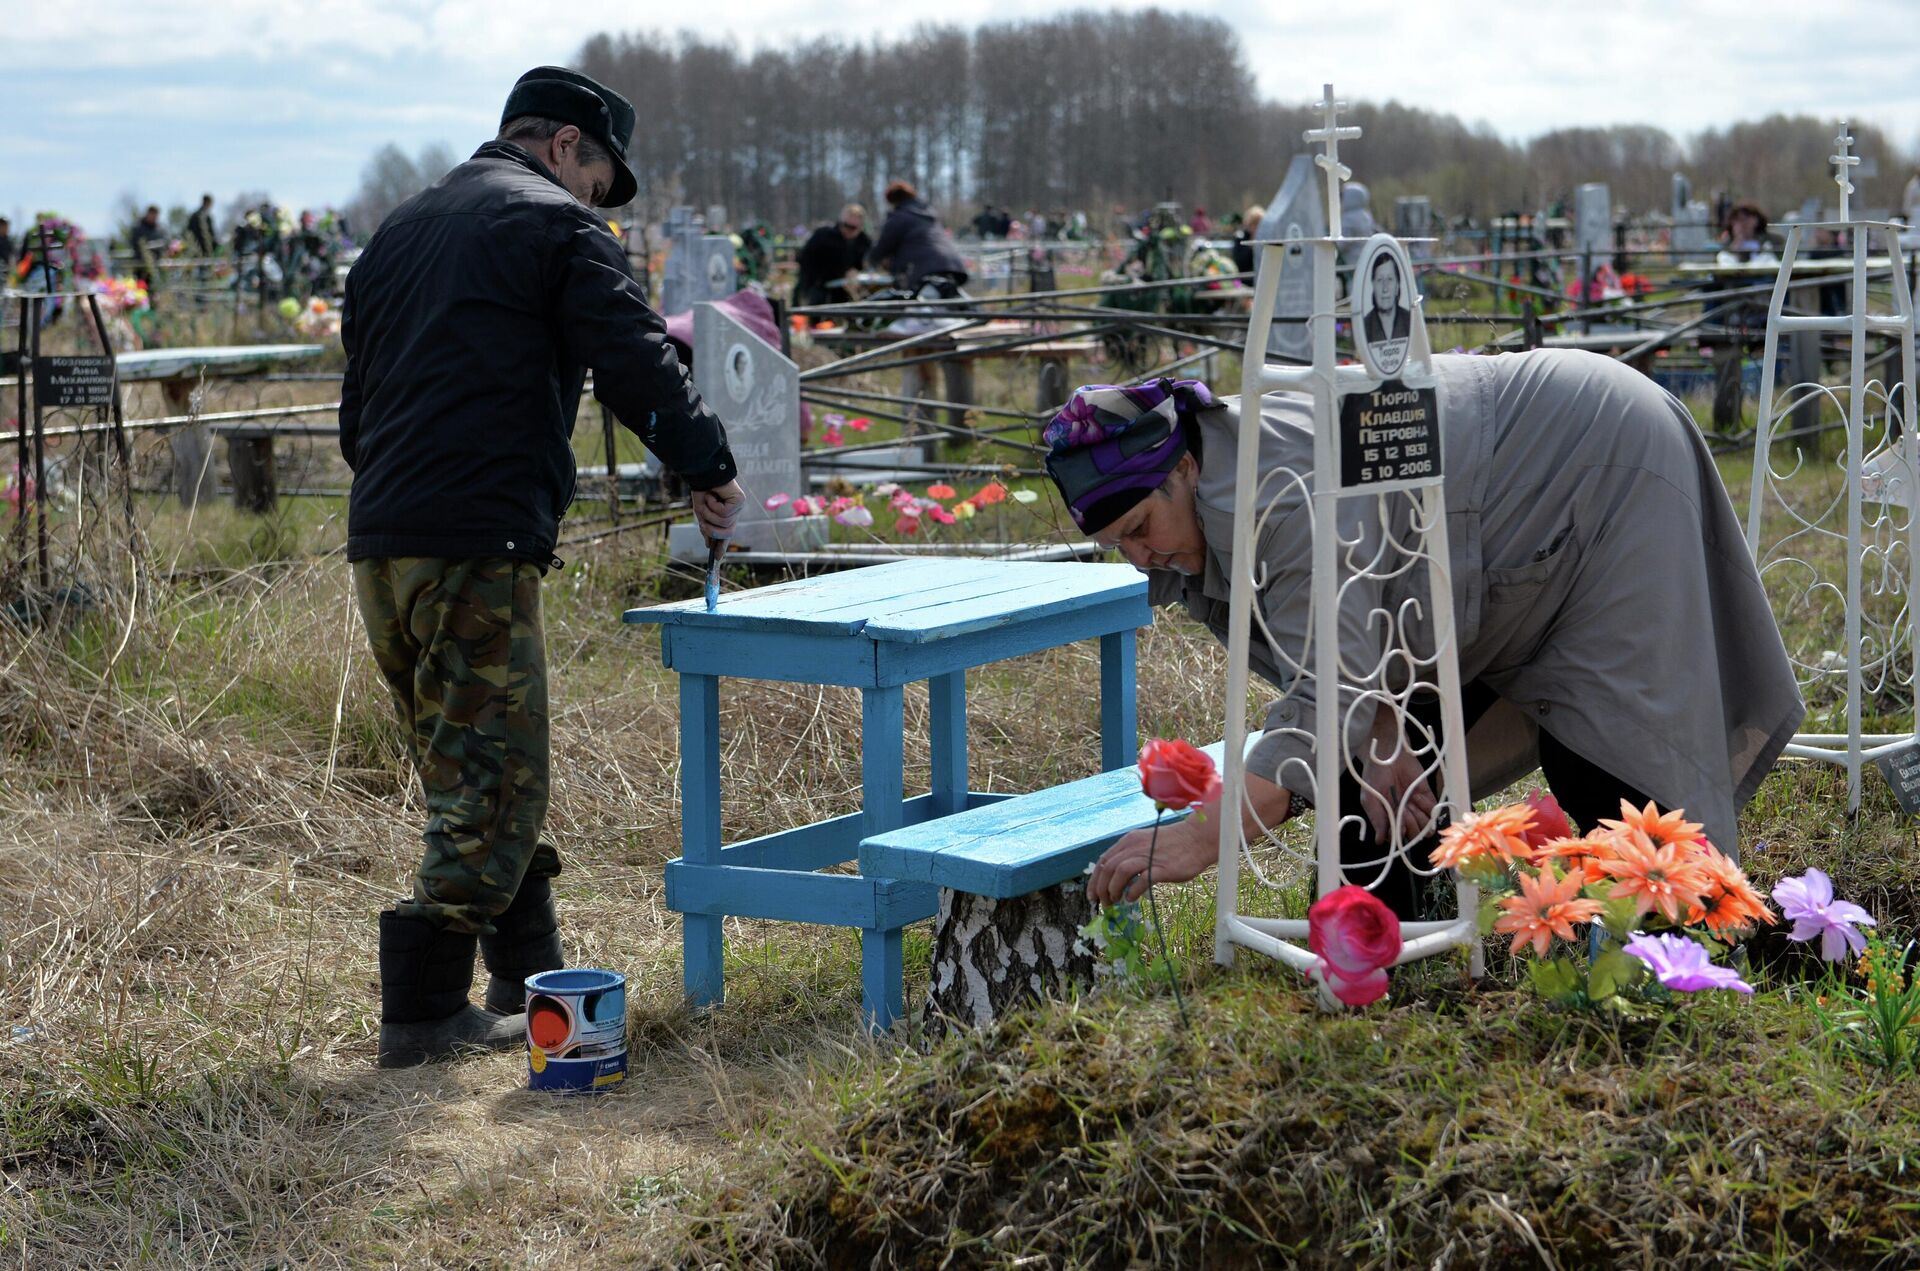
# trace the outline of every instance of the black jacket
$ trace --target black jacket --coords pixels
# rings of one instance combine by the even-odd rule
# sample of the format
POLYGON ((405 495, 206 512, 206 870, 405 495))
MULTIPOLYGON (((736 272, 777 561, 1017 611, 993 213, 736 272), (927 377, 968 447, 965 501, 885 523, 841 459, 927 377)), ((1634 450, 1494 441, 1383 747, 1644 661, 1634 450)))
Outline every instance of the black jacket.
POLYGON ((701 400, 630 273, 623 251, 601 216, 572 197, 539 162, 510 143, 489 142, 437 183, 390 213, 356 262, 346 282, 342 336, 347 358, 339 415, 341 451, 354 474, 349 503, 348 557, 430 556, 464 558, 499 555, 548 562, 575 485, 575 463, 569 440, 588 366, 595 372, 596 396, 696 490, 731 481, 736 471, 721 422, 701 400))
POLYGON ((844 293, 831 295, 826 283, 842 278, 849 270, 858 270, 873 242, 863 229, 850 240, 841 233, 836 223, 816 227, 797 254, 798 278, 795 293, 803 304, 817 304, 849 299, 844 293))
POLYGON ((889 214, 869 255, 872 262, 905 279, 908 288, 916 288, 927 274, 939 272, 953 275, 958 283, 964 284, 968 277, 964 262, 950 235, 927 204, 916 199, 895 207, 889 214))

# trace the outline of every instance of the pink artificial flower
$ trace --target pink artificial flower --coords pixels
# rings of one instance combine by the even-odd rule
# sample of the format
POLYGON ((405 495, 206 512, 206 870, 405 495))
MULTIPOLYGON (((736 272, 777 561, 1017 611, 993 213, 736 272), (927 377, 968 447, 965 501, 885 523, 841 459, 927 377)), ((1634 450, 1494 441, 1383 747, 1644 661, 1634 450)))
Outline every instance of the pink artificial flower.
POLYGON ((1379 969, 1356 978, 1349 978, 1328 974, 1327 984, 1335 997, 1345 1005, 1356 1007, 1365 1006, 1385 996, 1389 987, 1389 976, 1385 970, 1379 969))
POLYGON ((1668 933, 1653 936, 1638 932, 1624 947, 1624 951, 1645 963, 1662 986, 1674 991, 1689 992, 1723 988, 1751 995, 1754 988, 1742 980, 1736 969, 1712 964, 1704 947, 1687 936, 1668 933))
POLYGON ((1138 765, 1143 791, 1162 808, 1177 811, 1216 800, 1221 795, 1222 784, 1214 761, 1203 751, 1182 740, 1152 739, 1139 752, 1138 765))
POLYGON ((957 518, 953 513, 936 505, 926 510, 926 515, 938 524, 947 525, 955 524, 957 518))
POLYGON ((1780 880, 1772 890, 1772 896, 1786 918, 1794 923, 1787 937, 1795 941, 1809 941, 1817 935, 1821 938, 1821 957, 1830 962, 1842 961, 1850 951, 1858 955, 1865 947, 1865 939, 1855 927, 1877 925, 1877 920, 1863 908, 1854 903, 1835 899, 1831 878, 1818 868, 1809 868, 1803 875, 1780 880))
POLYGON ((839 426, 830 424, 825 429, 823 436, 825 443, 830 446, 837 447, 844 445, 844 438, 839 426))
POLYGON ((1523 803, 1535 812, 1533 824, 1523 835, 1529 846, 1538 849, 1557 839, 1577 837, 1569 819, 1552 793, 1535 788, 1524 798, 1523 803))
POLYGON ((916 516, 902 515, 896 521, 894 528, 895 532, 901 534, 916 534, 919 529, 919 520, 916 516))
POLYGON ((873 513, 865 506, 857 503, 834 514, 834 519, 840 524, 854 528, 870 528, 874 523, 873 513))
POLYGON ((1324 966, 1327 983, 1337 998, 1348 1005, 1366 1005, 1386 993, 1385 970, 1396 962, 1403 946, 1398 916, 1368 890, 1348 883, 1321 898, 1309 909, 1309 945, 1324 966))
POLYGON ((763 502, 764 508, 769 511, 774 511, 792 502, 791 496, 783 492, 768 496, 763 502))
POLYGON ((863 417, 854 417, 846 421, 846 426, 857 432, 866 432, 870 427, 870 419, 863 417))

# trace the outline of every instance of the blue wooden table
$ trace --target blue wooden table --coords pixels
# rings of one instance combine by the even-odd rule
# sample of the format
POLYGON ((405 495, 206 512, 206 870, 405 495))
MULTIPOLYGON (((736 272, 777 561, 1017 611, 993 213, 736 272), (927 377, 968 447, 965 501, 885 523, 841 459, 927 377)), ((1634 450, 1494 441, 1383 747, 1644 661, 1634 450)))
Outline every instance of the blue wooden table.
POLYGON ((723 918, 728 915, 851 926, 862 932, 863 1010, 870 1027, 885 1028, 903 1013, 902 927, 936 913, 939 888, 930 882, 815 872, 856 858, 861 839, 985 805, 1003 797, 970 791, 966 729, 966 671, 972 667, 1085 639, 1101 639, 1102 767, 1122 768, 1136 759, 1135 630, 1151 622, 1144 577, 1127 565, 924 559, 883 565, 724 595, 712 614, 701 599, 626 611, 625 622, 661 626, 663 662, 680 675, 683 855, 666 866, 667 906, 682 914, 685 991, 696 1004, 717 1004, 723 997, 723 918), (723 847, 722 843, 718 681, 722 676, 856 687, 861 690, 863 807, 859 812, 723 847), (927 680, 930 700, 931 790, 908 799, 903 782, 904 685, 927 680))

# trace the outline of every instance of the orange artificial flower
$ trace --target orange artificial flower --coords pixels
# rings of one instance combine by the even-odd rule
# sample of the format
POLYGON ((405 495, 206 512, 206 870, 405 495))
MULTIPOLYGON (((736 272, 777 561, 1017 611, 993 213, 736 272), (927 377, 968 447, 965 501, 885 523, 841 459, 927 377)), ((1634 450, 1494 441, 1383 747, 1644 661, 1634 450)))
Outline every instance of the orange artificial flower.
POLYGON ((972 497, 982 506, 987 506, 999 503, 1005 500, 1007 496, 1006 488, 998 482, 990 482, 972 497))
POLYGON ((1497 933, 1513 935, 1512 953, 1518 955, 1524 945, 1532 943, 1537 957, 1546 957, 1555 934, 1569 942, 1576 939, 1572 923, 1590 921, 1602 911, 1601 902, 1579 897, 1582 881, 1578 875, 1570 874, 1565 879, 1556 879, 1551 867, 1544 867, 1531 875, 1523 871, 1518 876, 1522 894, 1501 899, 1499 907, 1505 912, 1495 920, 1494 929, 1497 933))
POLYGON ((1633 897, 1642 916, 1656 909, 1670 922, 1679 924, 1682 911, 1695 905, 1709 884, 1707 876, 1691 848, 1691 841, 1656 845, 1647 834, 1637 828, 1615 834, 1613 859, 1601 861, 1601 869, 1615 880, 1613 898, 1633 897))
POLYGON ((929 485, 927 492, 929 497, 943 500, 953 498, 957 492, 951 485, 942 482, 929 485))
POLYGON ((1525 838, 1537 819, 1534 810, 1523 803, 1479 813, 1470 812, 1442 831, 1440 844, 1432 853, 1432 864, 1445 868, 1453 868, 1482 857, 1496 857, 1506 865, 1533 860, 1534 852, 1525 838))
POLYGON ((1608 876, 1601 867, 1601 862, 1613 857, 1613 845, 1610 836, 1598 835, 1578 838, 1558 838, 1550 841, 1537 851, 1535 859, 1555 861, 1571 877, 1580 877, 1583 886, 1607 882, 1608 876))
POLYGON ((1778 921, 1740 868, 1716 849, 1708 846, 1698 862, 1708 884, 1689 911, 1688 924, 1703 924, 1716 935, 1778 921))
POLYGON ((1684 820, 1684 810, 1678 809, 1662 814, 1650 800, 1643 809, 1636 809, 1627 799, 1621 799, 1621 820, 1602 819, 1601 825, 1616 832, 1639 831, 1655 844, 1675 844, 1705 842, 1701 835, 1703 825, 1684 820))

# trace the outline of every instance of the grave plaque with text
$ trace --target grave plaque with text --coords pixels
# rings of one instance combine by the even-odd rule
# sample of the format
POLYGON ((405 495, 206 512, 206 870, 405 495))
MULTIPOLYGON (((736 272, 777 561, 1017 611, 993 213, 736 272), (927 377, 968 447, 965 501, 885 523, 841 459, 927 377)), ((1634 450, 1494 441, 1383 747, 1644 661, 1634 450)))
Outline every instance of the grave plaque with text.
POLYGON ((44 356, 33 361, 36 400, 40 406, 48 409, 76 407, 107 407, 113 405, 114 359, 110 356, 44 356))

